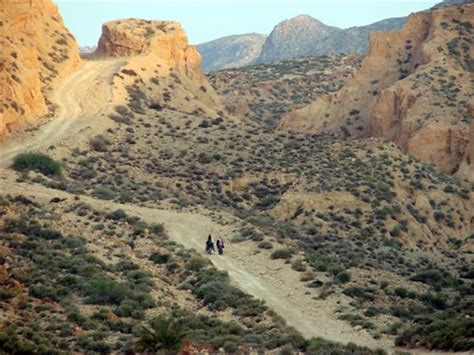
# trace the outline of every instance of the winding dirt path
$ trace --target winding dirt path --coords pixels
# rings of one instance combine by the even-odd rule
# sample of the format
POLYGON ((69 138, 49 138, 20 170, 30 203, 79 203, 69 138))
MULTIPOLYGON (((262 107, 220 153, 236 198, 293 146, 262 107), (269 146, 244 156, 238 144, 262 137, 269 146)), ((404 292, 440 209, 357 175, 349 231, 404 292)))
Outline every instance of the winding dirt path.
MULTIPOLYGON (((317 291, 307 288, 299 280, 299 273, 292 270, 290 266, 279 260, 271 260, 268 251, 256 251, 253 243, 230 243, 229 240, 234 232, 234 225, 218 223, 209 217, 212 213, 199 214, 147 208, 133 205, 122 204, 81 196, 81 200, 91 205, 96 209, 106 211, 122 209, 130 215, 137 216, 149 223, 163 223, 171 239, 187 247, 202 252, 205 237, 210 233, 228 238, 225 256, 211 255, 210 259, 217 268, 227 271, 235 284, 248 293, 265 301, 267 305, 306 337, 322 337, 329 340, 346 343, 352 342, 360 345, 389 349, 393 342, 389 338, 374 339, 364 330, 356 331, 346 322, 335 319, 334 313, 336 304, 316 299, 317 291)), ((66 141, 96 120, 110 107, 111 96, 111 81, 114 73, 124 64, 123 60, 86 61, 82 68, 60 84, 52 100, 59 106, 56 118, 33 131, 30 137, 1 148, 0 165, 2 172, 0 191, 9 193, 26 195, 48 204, 52 197, 66 198, 66 203, 72 203, 75 196, 62 191, 50 189, 40 185, 15 182, 16 175, 5 169, 8 163, 16 154, 31 150, 45 149, 52 145, 56 145, 66 141)), ((97 126, 95 135, 102 126, 97 126)))
MULTIPOLYGON (((364 330, 355 331, 350 325, 343 321, 337 320, 334 315, 335 305, 324 300, 314 299, 318 292, 313 289, 308 289, 299 279, 299 274, 291 269, 290 265, 286 264, 279 260, 271 260, 267 251, 255 252, 255 247, 250 243, 231 243, 227 239, 225 256, 214 255, 208 256, 217 268, 228 272, 233 283, 248 293, 262 300, 291 326, 297 329, 305 337, 320 337, 330 340, 345 343, 351 342, 356 344, 377 348, 391 349, 394 340, 387 338, 375 339, 364 330)), ((231 224, 223 225, 215 222, 211 217, 201 214, 148 208, 134 205, 115 203, 81 195, 80 200, 91 205, 96 209, 109 212, 118 209, 124 210, 127 214, 138 217, 149 223, 163 223, 171 239, 189 248, 202 253, 206 237, 210 232, 215 236, 232 236, 235 227, 231 224)), ((74 203, 74 195, 62 191, 50 189, 41 185, 11 182, 7 191, 12 194, 23 194, 48 205, 51 198, 56 197, 66 199, 65 204, 74 203)))
POLYGON ((124 64, 124 60, 115 60, 94 60, 86 61, 82 67, 60 83, 51 99, 58 107, 55 118, 40 126, 29 134, 25 134, 7 143, 0 147, 0 169, 5 168, 10 160, 19 153, 47 148, 73 135, 90 123, 88 119, 102 114, 106 110, 111 97, 111 82, 113 74, 124 64))

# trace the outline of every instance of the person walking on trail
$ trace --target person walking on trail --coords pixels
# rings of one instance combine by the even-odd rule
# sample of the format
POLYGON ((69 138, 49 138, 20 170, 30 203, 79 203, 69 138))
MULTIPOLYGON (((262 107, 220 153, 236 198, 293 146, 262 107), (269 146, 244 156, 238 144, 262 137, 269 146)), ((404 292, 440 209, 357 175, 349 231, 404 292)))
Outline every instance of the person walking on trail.
POLYGON ((206 248, 205 248, 207 253, 210 254, 213 252, 211 251, 215 251, 214 244, 212 240, 212 236, 209 234, 208 238, 206 242, 206 248))
POLYGON ((224 246, 224 242, 223 238, 218 238, 216 242, 216 244, 219 255, 223 255, 224 246))

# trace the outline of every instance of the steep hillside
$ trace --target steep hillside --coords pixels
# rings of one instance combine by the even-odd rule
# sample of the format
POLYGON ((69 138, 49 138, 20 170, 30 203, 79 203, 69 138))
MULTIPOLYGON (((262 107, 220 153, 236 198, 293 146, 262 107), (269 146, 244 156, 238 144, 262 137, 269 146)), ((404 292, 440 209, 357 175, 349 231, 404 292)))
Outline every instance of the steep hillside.
POLYGON ((213 117, 220 115, 221 107, 217 96, 201 71, 200 62, 200 56, 195 47, 188 44, 187 37, 180 23, 169 21, 150 21, 134 19, 127 19, 108 22, 103 25, 103 31, 95 54, 99 57, 123 57, 128 61, 114 77, 113 82, 113 96, 117 104, 124 103, 125 97, 131 109, 136 111, 143 100, 157 109, 165 106, 188 112, 194 111, 213 117))
POLYGON ((3 353, 59 353, 70 352, 81 353, 152 352, 163 347, 168 350, 204 349, 212 353, 222 347, 228 354, 250 349, 269 350, 284 345, 297 347, 305 341, 299 334, 289 328, 258 300, 242 292, 230 284, 228 275, 218 271, 203 257, 172 242, 163 226, 128 214, 122 209, 108 210, 68 196, 61 198, 53 192, 48 198, 29 199, 23 195, 0 196, 0 329, 0 347, 3 353), (162 326, 170 327, 170 336, 166 344, 160 344, 159 337, 165 336, 162 326), (185 334, 187 342, 181 342, 185 334))
POLYGON ((283 21, 275 26, 263 45, 261 53, 255 63, 268 63, 300 56, 309 55, 313 44, 330 35, 341 30, 335 27, 328 26, 308 15, 300 15, 293 18, 283 21))
POLYGON ((291 60, 274 63, 249 66, 244 68, 224 70, 208 74, 209 81, 215 89, 230 114, 245 117, 271 128, 276 126, 283 115, 292 110, 303 107, 322 95, 339 90, 360 66, 363 57, 356 55, 329 55, 331 56, 295 58, 291 60))
POLYGON ((445 171, 452 173, 457 171, 466 151, 469 140, 469 123, 471 118, 466 104, 472 100, 472 78, 474 50, 471 41, 474 4, 457 7, 449 7, 438 10, 422 12, 412 15, 402 30, 389 33, 376 33, 372 35, 367 56, 359 73, 339 92, 321 98, 305 108, 291 113, 281 121, 280 129, 310 132, 331 132, 353 137, 384 137, 396 142, 403 151, 435 164, 445 171))
POLYGON ((74 38, 65 27, 56 5, 49 0, 27 1, 28 0, 16 1, 2 0, 0 4, 1 8, 0 17, 1 44, 0 59, 0 74, 2 103, 0 109, 0 136, 19 127, 25 127, 30 124, 37 124, 39 118, 53 111, 48 98, 49 91, 61 77, 66 76, 81 64, 77 45, 74 38))
MULTIPOLYGON (((227 230, 206 229, 226 238, 226 253, 232 253, 255 273, 266 279, 282 273, 283 266, 271 264, 276 260, 286 260, 291 267, 284 269, 286 278, 278 281, 285 309, 300 309, 312 319, 324 310, 324 320, 351 324, 351 337, 385 347, 396 339, 399 345, 458 350, 473 349, 464 333, 473 325, 469 303, 472 298, 473 212, 473 187, 401 153, 394 145, 378 140, 342 140, 326 135, 278 133, 252 124, 234 124, 217 119, 211 120, 166 109, 158 113, 143 106, 145 114, 136 116, 126 124, 118 124, 83 144, 70 147, 70 153, 63 163, 63 176, 46 176, 33 172, 12 175, 12 179, 19 179, 30 184, 40 184, 109 203, 119 203, 151 209, 170 209, 186 211, 188 215, 206 213, 227 226, 227 230), (452 326, 459 330, 454 337, 450 332, 452 326)), ((326 336, 344 342, 348 341, 335 326, 326 336)), ((193 229, 193 237, 203 241, 207 231, 193 229)), ((48 153, 58 161, 63 155, 58 149, 48 153)), ((186 222, 176 219, 169 225, 186 222)))
POLYGON ((228 36, 204 43, 198 45, 197 48, 202 57, 202 69, 206 72, 223 69, 239 67, 245 66, 254 62, 261 52, 263 44, 267 36, 263 34, 252 33, 248 34, 228 36))
POLYGON ((313 55, 325 55, 331 53, 367 53, 370 34, 377 31, 391 31, 400 29, 406 21, 407 17, 402 17, 400 18, 393 18, 384 20, 365 26, 359 26, 348 28, 338 32, 336 32, 312 44, 310 54, 313 55))

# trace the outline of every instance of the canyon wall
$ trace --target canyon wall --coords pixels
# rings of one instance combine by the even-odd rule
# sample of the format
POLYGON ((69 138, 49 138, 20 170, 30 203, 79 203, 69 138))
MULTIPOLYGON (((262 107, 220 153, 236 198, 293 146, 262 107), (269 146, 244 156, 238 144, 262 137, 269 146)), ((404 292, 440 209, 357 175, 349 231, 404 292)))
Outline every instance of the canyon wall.
POLYGON ((51 112, 52 108, 48 100, 48 93, 58 80, 73 71, 81 62, 77 45, 75 39, 65 27, 57 7, 49 0, 15 0, 1 0, 0 23, 1 38, 0 65, 0 74, 2 102, 0 108, 0 136, 19 128, 38 123, 39 118, 51 112))
POLYGON ((394 141, 405 153, 412 154, 427 162, 432 162, 445 172, 456 173, 465 159, 470 140, 469 125, 472 120, 472 111, 468 110, 468 103, 472 102, 474 62, 473 31, 474 3, 461 6, 421 12, 411 15, 403 28, 399 31, 374 33, 371 37, 367 56, 361 69, 339 92, 322 97, 311 104, 284 117, 278 129, 305 132, 330 132, 353 138, 380 137, 394 141))

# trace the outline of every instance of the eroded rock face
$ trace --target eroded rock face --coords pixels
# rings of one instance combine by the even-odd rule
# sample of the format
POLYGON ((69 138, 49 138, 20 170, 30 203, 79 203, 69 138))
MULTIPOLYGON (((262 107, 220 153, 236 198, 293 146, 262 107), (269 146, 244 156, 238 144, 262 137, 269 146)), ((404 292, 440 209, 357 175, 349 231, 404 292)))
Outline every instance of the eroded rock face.
POLYGON ((98 43, 96 55, 104 57, 127 57, 127 63, 114 78, 115 97, 128 97, 132 91, 141 91, 147 96, 149 101, 188 112, 198 111, 209 116, 218 116, 221 109, 219 99, 205 77, 201 70, 201 59, 196 47, 188 44, 187 36, 181 24, 171 21, 151 21, 135 19, 126 19, 104 23, 101 37, 98 43))
POLYGON ((435 164, 444 171, 454 173, 458 171, 465 157, 470 138, 469 133, 469 123, 473 118, 467 106, 472 99, 473 92, 472 88, 474 47, 470 39, 473 35, 474 4, 417 13, 411 16, 401 31, 372 33, 368 54, 360 71, 337 93, 323 97, 303 109, 288 114, 280 123, 279 129, 310 132, 329 132, 357 138, 372 137, 388 138, 398 144, 403 151, 435 164))
POLYGON ((0 137, 8 132, 29 124, 35 124, 41 116, 47 114, 49 110, 47 98, 48 92, 60 78, 66 76, 81 63, 77 45, 75 39, 65 27, 57 8, 50 0, 19 0, 15 1, 1 0, 0 5, 1 9, 0 14, 1 48, 0 55, 0 74, 2 102, 0 108, 0 137))
MULTIPOLYGON (((465 178, 472 182, 474 181, 474 106, 471 105, 468 111, 471 117, 470 122, 470 128, 469 145, 466 151, 465 156, 462 162, 458 173, 460 176, 465 178)), ((474 198, 474 193, 473 196, 474 198)))

